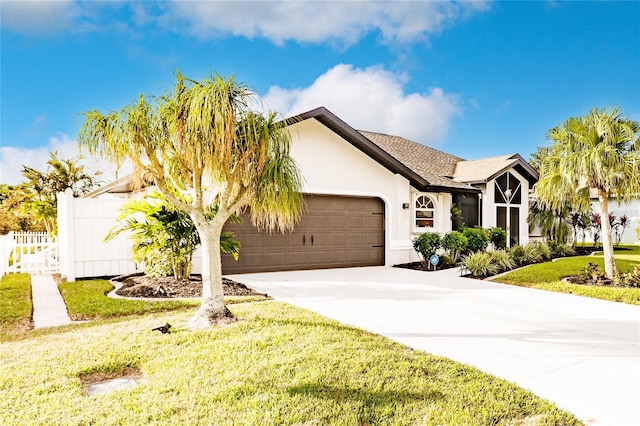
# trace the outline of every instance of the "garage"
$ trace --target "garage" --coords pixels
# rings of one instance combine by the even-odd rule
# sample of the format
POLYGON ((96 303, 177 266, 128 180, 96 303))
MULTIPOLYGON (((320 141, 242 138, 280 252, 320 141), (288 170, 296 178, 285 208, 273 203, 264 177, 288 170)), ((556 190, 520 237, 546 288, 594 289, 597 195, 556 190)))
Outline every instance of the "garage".
POLYGON ((240 257, 236 262, 231 255, 222 255, 223 274, 348 267, 384 265, 385 258, 384 203, 379 198, 324 195, 305 195, 305 214, 293 232, 284 234, 260 232, 252 225, 248 215, 243 215, 243 222, 239 224, 226 224, 225 231, 232 231, 241 244, 240 257))

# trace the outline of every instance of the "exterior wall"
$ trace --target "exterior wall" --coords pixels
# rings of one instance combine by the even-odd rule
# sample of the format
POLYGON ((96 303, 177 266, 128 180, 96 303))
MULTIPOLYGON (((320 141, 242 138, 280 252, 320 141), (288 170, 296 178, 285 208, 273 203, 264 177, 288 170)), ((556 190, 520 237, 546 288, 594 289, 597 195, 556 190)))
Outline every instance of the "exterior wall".
MULTIPOLYGON (((504 172, 509 172, 520 181, 521 187, 521 200, 519 218, 519 228, 520 244, 523 245, 529 243, 529 227, 527 220, 529 213, 529 193, 530 189, 529 182, 520 174, 512 169, 510 169, 504 172)), ((496 210, 497 204, 494 202, 495 198, 495 179, 487 181, 486 185, 476 186, 482 190, 482 227, 487 228, 497 226, 497 215, 496 210)))
POLYGON ((408 253, 395 263, 406 263, 418 261, 421 259, 412 247, 412 240, 422 233, 431 232, 438 233, 442 236, 447 233, 452 231, 451 211, 452 203, 452 194, 440 192, 439 193, 427 192, 421 192, 412 187, 410 188, 411 196, 410 208, 406 210, 409 214, 408 227, 410 232, 410 236, 406 242, 408 253), (416 198, 422 195, 426 195, 435 201, 435 222, 433 228, 416 228, 415 223, 415 213, 416 215, 415 204, 416 198))
POLYGON ((327 194, 351 196, 380 197, 385 205, 385 264, 391 265, 410 261, 413 251, 411 244, 411 209, 406 210, 401 207, 403 203, 413 204, 409 181, 400 175, 394 174, 314 119, 309 119, 291 126, 292 143, 291 154, 301 171, 304 181, 303 192, 311 194, 327 194))

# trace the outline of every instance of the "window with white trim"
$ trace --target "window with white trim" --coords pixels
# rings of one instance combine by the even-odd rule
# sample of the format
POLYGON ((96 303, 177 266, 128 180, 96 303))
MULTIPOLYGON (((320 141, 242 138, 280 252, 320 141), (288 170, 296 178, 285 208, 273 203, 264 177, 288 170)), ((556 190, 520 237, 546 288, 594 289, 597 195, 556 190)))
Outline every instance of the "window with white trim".
POLYGON ((436 204, 432 198, 426 195, 418 195, 415 200, 414 209, 414 224, 415 230, 426 230, 435 228, 435 208, 436 204))

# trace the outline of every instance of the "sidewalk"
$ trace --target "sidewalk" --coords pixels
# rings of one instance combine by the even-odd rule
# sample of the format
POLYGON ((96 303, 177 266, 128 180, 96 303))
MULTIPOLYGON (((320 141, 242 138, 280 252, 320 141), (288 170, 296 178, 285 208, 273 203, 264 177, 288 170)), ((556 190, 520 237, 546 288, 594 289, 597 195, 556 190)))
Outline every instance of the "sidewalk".
POLYGON ((51 275, 31 275, 32 300, 33 304, 33 320, 35 329, 47 327, 51 327, 71 324, 72 322, 68 314, 66 306, 55 282, 51 275))

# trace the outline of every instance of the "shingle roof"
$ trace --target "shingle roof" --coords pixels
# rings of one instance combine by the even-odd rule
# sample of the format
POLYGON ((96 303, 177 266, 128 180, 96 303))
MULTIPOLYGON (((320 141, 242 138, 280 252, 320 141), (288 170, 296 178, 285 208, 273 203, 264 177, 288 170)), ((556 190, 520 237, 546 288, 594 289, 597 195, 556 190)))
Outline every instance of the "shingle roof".
POLYGON ((453 179, 459 182, 476 183, 487 182, 508 169, 515 168, 528 179, 533 181, 537 180, 537 172, 518 154, 506 155, 469 161, 461 161, 457 164, 453 175, 453 179))
POLYGON ((453 175, 453 179, 460 182, 483 182, 493 175, 513 165, 518 160, 512 155, 504 155, 502 156, 494 157, 468 161, 460 161, 456 166, 453 175))
POLYGON ((358 131, 364 136, 403 164, 415 173, 421 176, 433 186, 445 187, 455 189, 473 189, 469 186, 461 181, 457 181, 452 178, 456 169, 456 165, 464 159, 444 152, 409 140, 401 137, 384 134, 365 131, 358 131))

